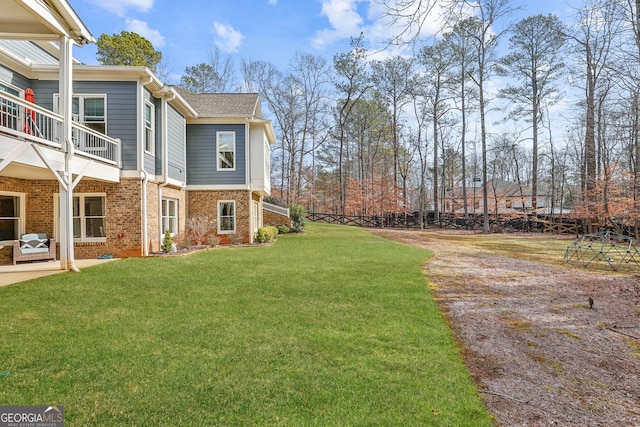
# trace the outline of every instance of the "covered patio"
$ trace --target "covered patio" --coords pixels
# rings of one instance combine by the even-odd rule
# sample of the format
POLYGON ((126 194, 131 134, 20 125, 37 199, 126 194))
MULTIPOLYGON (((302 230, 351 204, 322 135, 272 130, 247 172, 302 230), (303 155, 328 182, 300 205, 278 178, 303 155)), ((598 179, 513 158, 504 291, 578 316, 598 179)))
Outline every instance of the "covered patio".
MULTIPOLYGON (((5 198, 19 198, 13 213, 5 221, 14 221, 14 239, 27 232, 43 232, 44 230, 26 230, 36 225, 44 229, 42 224, 29 218, 25 211, 44 210, 51 213, 52 219, 47 220, 49 236, 56 228, 59 262, 35 264, 1 268, 0 281, 7 281, 10 274, 21 273, 20 269, 40 269, 77 270, 84 263, 76 262, 74 253, 73 194, 76 186, 85 176, 117 183, 120 151, 119 142, 74 122, 72 113, 73 47, 95 42, 94 37, 66 0, 0 0, 0 39, 8 42, 25 41, 41 43, 49 53, 57 57, 56 64, 45 64, 57 75, 57 111, 53 112, 34 104, 33 91, 11 80, 18 74, 9 73, 5 78, 5 90, 0 93, 0 175, 5 179, 5 198), (34 194, 39 191, 35 184, 39 181, 53 183, 60 200, 55 215, 53 206, 42 207, 34 194), (24 90, 24 96, 19 93, 19 89, 24 90), (3 271, 10 268, 14 273, 3 271), (33 222, 24 226, 27 220, 33 222)), ((0 47, 0 56, 6 69, 22 75, 18 79, 38 79, 38 63, 9 53, 0 47)), ((11 236, 6 236, 0 245, 7 245, 11 236)))

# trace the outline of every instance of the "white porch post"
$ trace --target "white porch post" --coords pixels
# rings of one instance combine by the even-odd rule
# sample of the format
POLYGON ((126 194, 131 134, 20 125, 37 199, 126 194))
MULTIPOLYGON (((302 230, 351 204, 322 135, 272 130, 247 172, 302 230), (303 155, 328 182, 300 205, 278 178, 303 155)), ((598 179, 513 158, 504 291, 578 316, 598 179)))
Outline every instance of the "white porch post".
POLYGON ((72 61, 72 52, 73 40, 65 36, 60 36, 60 62, 59 89, 60 111, 64 119, 61 133, 62 143, 65 153, 65 168, 62 175, 64 184, 60 183, 60 255, 61 269, 79 271, 75 265, 73 235, 73 179, 70 164, 74 154, 74 148, 72 138, 72 100, 73 92, 72 61))

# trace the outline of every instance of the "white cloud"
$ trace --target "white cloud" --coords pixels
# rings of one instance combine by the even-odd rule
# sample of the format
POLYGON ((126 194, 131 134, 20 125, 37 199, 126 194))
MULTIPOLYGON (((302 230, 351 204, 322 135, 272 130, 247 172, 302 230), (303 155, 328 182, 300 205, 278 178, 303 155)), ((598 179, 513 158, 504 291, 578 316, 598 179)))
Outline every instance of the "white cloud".
POLYGON ((127 11, 131 9, 141 12, 148 12, 153 6, 154 0, 94 0, 95 4, 119 16, 124 16, 127 11))
POLYGON ((277 5, 277 0, 268 0, 268 4, 276 6, 274 5, 277 5))
POLYGON ((229 53, 234 53, 238 51, 244 37, 241 32, 235 30, 232 26, 215 22, 214 24, 214 31, 216 36, 214 41, 215 45, 223 51, 229 53))
POLYGON ((357 4, 360 0, 323 0, 322 5, 322 15, 326 16, 332 28, 318 31, 311 44, 317 49, 321 49, 325 46, 342 39, 354 36, 358 36, 362 30, 363 19, 359 14, 357 10, 357 4))
POLYGON ((153 29, 149 28, 146 22, 133 19, 126 19, 126 31, 134 32, 142 36, 151 42, 156 49, 165 45, 165 41, 163 37, 158 30, 153 29))
POLYGON ((356 37, 363 33, 369 47, 375 50, 388 47, 388 41, 402 34, 409 37, 419 30, 422 38, 435 34, 440 27, 440 20, 444 10, 440 1, 434 4, 430 2, 416 2, 408 9, 403 12, 410 16, 417 13, 423 20, 419 27, 410 24, 407 18, 390 17, 385 5, 378 0, 322 0, 322 15, 326 16, 331 27, 317 32, 312 42, 312 46, 321 49, 328 45, 347 38, 356 37), (358 6, 365 13, 361 14, 358 10, 358 6))

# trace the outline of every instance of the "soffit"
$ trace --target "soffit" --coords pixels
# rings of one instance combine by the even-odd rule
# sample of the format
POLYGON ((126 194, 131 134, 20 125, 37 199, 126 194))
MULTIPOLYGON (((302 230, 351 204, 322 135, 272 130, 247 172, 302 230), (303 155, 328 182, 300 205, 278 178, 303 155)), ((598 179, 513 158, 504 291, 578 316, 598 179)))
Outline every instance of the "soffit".
POLYGON ((0 38, 32 40, 52 40, 57 41, 62 34, 74 39, 77 43, 94 42, 94 38, 66 0, 0 0, 0 38))

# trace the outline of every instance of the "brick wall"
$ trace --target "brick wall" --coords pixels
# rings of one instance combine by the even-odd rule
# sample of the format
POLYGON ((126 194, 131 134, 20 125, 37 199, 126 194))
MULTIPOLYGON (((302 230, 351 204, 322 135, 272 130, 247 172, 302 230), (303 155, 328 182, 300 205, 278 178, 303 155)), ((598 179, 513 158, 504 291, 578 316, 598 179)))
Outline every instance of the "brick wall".
MULTIPOLYGON (((147 242, 143 242, 142 199, 142 181, 140 178, 122 179, 120 183, 111 183, 82 179, 75 189, 73 193, 104 193, 106 197, 106 242, 76 242, 73 247, 76 259, 87 259, 109 254, 115 257, 135 257, 143 255, 143 243, 151 253, 160 250, 161 238, 160 231, 159 188, 157 183, 147 183, 147 242)), ((236 191, 193 191, 187 192, 183 189, 168 186, 162 188, 162 196, 178 200, 179 233, 184 233, 187 218, 200 214, 207 215, 217 224, 217 201, 222 200, 232 200, 236 202, 236 235, 219 234, 221 244, 236 242, 251 243, 254 237, 251 225, 253 210, 253 201, 261 202, 258 194, 251 194, 248 190, 236 191)), ((54 210, 54 195, 59 194, 59 183, 53 180, 25 180, 3 177, 0 183, 0 190, 25 194, 26 207, 25 232, 47 233, 51 237, 55 236, 57 219, 54 210)), ((11 264, 12 248, 8 245, 0 249, 0 264, 11 264)))
MULTIPOLYGON (((159 193, 159 185, 154 183, 148 183, 148 197, 147 201, 148 211, 148 228, 149 252, 157 252, 161 251, 161 246, 163 238, 161 227, 161 223, 159 193)), ((185 228, 186 216, 186 198, 184 189, 168 186, 162 188, 162 198, 170 198, 178 201, 178 234, 183 233, 185 228)))
MULTIPOLYGON (((73 193, 104 193, 106 197, 106 242, 75 242, 74 247, 74 254, 77 259, 95 258, 101 255, 110 254, 116 257, 142 256, 141 245, 141 179, 124 179, 119 183, 109 183, 84 179, 76 187, 73 193)), ((57 181, 49 180, 23 180, 3 177, 0 187, 2 191, 25 193, 25 232, 47 233, 48 236, 55 236, 55 223, 57 219, 54 210, 54 196, 59 194, 59 185, 57 181)), ((7 246, 0 250, 0 263, 5 264, 11 263, 12 251, 11 247, 7 246)), ((59 260, 59 243, 57 247, 59 260)))
POLYGON ((235 235, 222 234, 218 235, 221 244, 227 244, 231 243, 236 239, 244 243, 249 243, 253 241, 253 233, 250 229, 250 215, 252 214, 251 201, 251 196, 249 190, 231 191, 212 191, 205 190, 201 191, 187 191, 187 215, 191 218, 200 214, 208 216, 217 223, 218 201, 227 200, 231 200, 235 201, 236 215, 236 231, 235 235))
POLYGON ((158 184, 149 182, 147 184, 147 247, 148 253, 160 251, 160 245, 159 241, 160 231, 160 216, 159 209, 160 205, 159 196, 159 189, 158 184))

